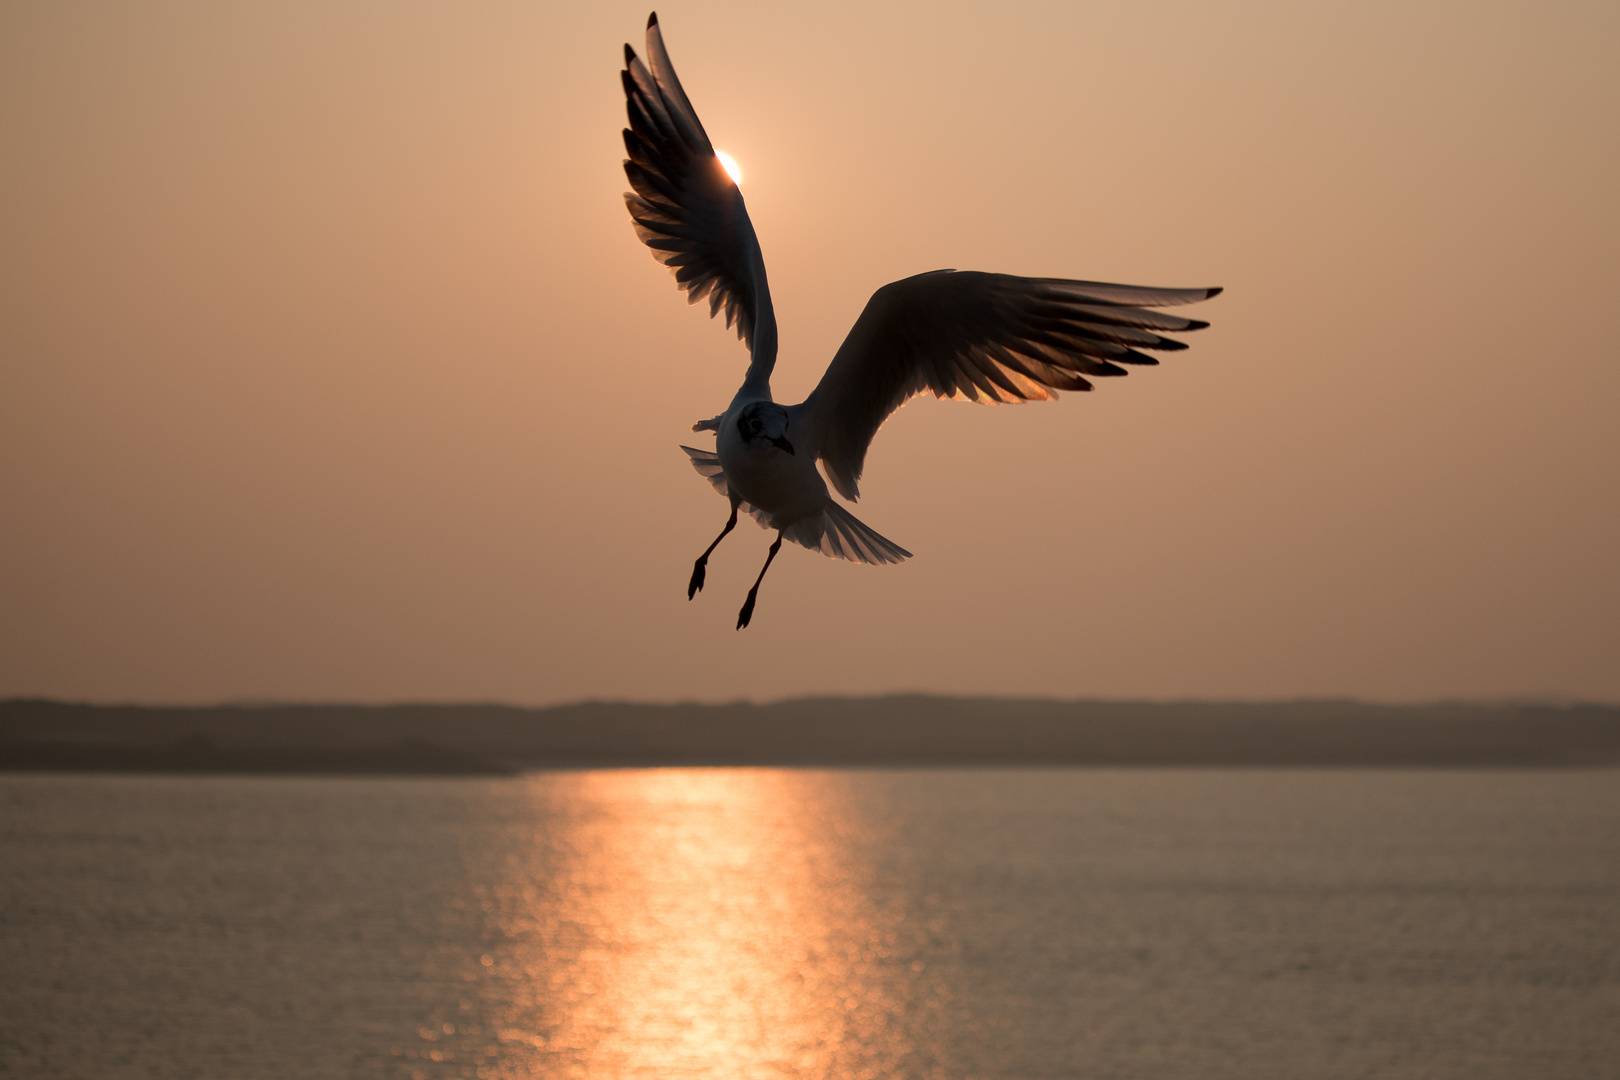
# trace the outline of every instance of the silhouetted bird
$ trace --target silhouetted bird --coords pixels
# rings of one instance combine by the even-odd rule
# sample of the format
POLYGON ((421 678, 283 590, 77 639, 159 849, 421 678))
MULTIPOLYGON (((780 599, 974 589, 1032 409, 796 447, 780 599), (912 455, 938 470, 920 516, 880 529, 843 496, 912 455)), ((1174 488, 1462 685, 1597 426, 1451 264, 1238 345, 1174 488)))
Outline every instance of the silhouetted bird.
POLYGON ((900 562, 911 554, 872 530, 831 498, 816 461, 839 494, 854 502, 868 446, 882 421, 914 394, 1003 402, 1053 399, 1057 390, 1090 390, 1088 377, 1125 375, 1123 364, 1157 364, 1140 349, 1177 350, 1187 346, 1157 333, 1197 330, 1208 324, 1147 309, 1198 302, 1220 293, 1220 288, 1168 289, 941 269, 886 284, 873 295, 813 392, 798 406, 774 404, 769 383, 777 352, 777 331, 762 254, 738 186, 717 156, 671 65, 654 12, 645 30, 649 72, 626 43, 623 77, 630 127, 624 131, 630 192, 625 197, 638 234, 694 302, 708 298, 711 316, 723 312, 750 350, 751 361, 740 389, 724 413, 692 427, 717 433, 715 453, 682 446, 698 472, 731 501, 731 516, 715 541, 698 557, 688 586, 689 600, 703 587, 707 558, 735 525, 741 509, 778 534, 738 616, 737 629, 749 625, 761 581, 785 538, 832 557, 876 564, 900 562))

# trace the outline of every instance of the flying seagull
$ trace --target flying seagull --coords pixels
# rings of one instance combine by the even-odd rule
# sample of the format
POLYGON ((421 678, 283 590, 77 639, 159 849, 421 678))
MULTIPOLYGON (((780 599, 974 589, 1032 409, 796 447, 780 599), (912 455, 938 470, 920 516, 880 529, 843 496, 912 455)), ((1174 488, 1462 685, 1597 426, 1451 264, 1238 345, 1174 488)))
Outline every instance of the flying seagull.
POLYGON ((722 312, 751 352, 744 381, 725 412, 692 427, 717 434, 715 452, 682 446, 697 471, 731 504, 723 531, 696 560, 688 588, 689 600, 703 588, 708 558, 744 512, 778 534, 737 618, 738 630, 749 624, 764 575, 786 539, 831 557, 872 564, 899 563, 911 554, 861 522, 831 497, 817 461, 840 496, 855 502, 868 446, 884 420, 914 394, 993 402, 1051 400, 1062 390, 1091 390, 1090 377, 1125 375, 1123 364, 1154 365, 1159 361, 1141 350, 1180 350, 1187 346, 1160 333, 1198 330, 1209 324, 1149 309, 1200 302, 1221 292, 1219 288, 1171 289, 951 270, 931 271, 884 285, 874 293, 813 392, 800 405, 775 404, 769 385, 779 342, 763 257, 739 187, 717 155, 670 62, 655 12, 646 25, 646 65, 627 43, 622 78, 630 126, 624 132, 626 174, 633 191, 624 195, 638 236, 673 273, 691 304, 707 298, 711 317, 722 312))

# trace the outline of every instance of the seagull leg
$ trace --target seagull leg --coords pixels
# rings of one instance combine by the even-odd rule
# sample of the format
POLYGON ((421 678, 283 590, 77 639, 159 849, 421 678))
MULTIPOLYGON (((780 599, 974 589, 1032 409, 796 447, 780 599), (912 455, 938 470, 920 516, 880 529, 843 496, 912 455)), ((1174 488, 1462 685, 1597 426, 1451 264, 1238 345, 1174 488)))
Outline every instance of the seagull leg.
POLYGON ((736 525, 738 518, 738 503, 733 501, 730 516, 724 528, 718 536, 695 562, 693 573, 689 583, 688 596, 690 601, 703 587, 706 576, 706 563, 709 556, 715 548, 736 525))
POLYGON ((782 543, 782 533, 780 532, 771 546, 765 564, 751 589, 739 614, 737 628, 739 630, 749 625, 756 601, 758 588, 765 574, 781 547, 782 543))

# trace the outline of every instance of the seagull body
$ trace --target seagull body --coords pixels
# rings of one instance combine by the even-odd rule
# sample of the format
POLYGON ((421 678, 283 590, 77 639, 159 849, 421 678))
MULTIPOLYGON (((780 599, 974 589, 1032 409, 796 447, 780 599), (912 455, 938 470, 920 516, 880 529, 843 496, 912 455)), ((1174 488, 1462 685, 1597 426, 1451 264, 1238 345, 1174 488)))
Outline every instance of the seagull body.
POLYGON ((630 123, 624 134, 631 192, 624 195, 637 233, 687 293, 689 304, 708 299, 711 317, 722 313, 750 350, 750 363, 742 385, 725 412, 692 427, 717 435, 714 452, 683 446, 693 465, 732 506, 725 528, 697 560, 688 587, 689 600, 703 587, 708 557, 745 512, 778 535, 738 617, 738 629, 749 625, 763 576, 786 539, 836 558, 873 564, 898 563, 911 554, 865 525, 833 498, 827 482, 844 498, 855 502, 868 446, 882 422, 914 394, 992 402, 1051 400, 1062 390, 1091 390, 1089 378, 1125 375, 1127 366, 1159 363, 1141 349, 1168 351, 1187 347, 1159 331, 1191 331, 1208 324, 1151 309, 1196 302, 1217 295, 1219 288, 1172 289, 946 270, 924 273, 885 285, 873 295, 812 394, 799 405, 776 404, 769 388, 777 351, 777 330, 761 250, 739 188, 723 166, 672 69, 654 13, 647 22, 645 65, 627 43, 622 77, 630 123))

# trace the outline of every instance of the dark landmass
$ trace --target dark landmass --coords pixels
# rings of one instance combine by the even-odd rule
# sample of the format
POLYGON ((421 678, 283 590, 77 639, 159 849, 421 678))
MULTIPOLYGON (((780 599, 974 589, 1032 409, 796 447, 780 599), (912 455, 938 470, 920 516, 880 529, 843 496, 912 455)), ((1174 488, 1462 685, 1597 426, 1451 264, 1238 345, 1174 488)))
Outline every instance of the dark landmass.
POLYGON ((0 771, 63 771, 256 774, 371 775, 514 775, 523 770, 519 766, 497 762, 441 746, 413 741, 348 746, 244 745, 221 746, 205 735, 196 735, 176 740, 81 739, 0 740, 0 771))
POLYGON ((1520 768, 1620 767, 1620 705, 1448 703, 1397 707, 1342 701, 1266 703, 1151 703, 980 699, 901 695, 873 698, 808 698, 763 705, 651 705, 592 703, 533 709, 494 705, 233 705, 206 707, 101 706, 23 699, 0 701, 0 770, 156 772, 499 775, 527 769, 680 765, 895 766, 1245 766, 1520 768))

